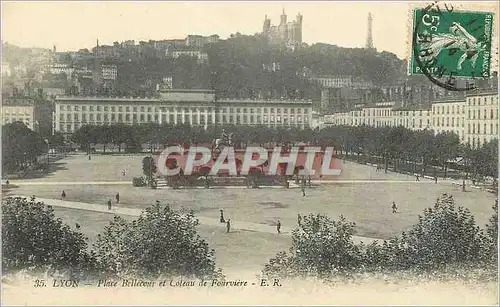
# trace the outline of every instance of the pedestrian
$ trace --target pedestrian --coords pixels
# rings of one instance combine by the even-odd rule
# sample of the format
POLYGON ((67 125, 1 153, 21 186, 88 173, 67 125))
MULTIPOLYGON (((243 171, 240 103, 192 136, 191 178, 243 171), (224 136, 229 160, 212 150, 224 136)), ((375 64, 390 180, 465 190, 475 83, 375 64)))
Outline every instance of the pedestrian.
POLYGON ((33 195, 30 200, 32 201, 30 202, 34 202, 35 200, 35 195, 33 195))
POLYGON ((437 185, 438 179, 438 177, 436 176, 434 176, 434 180, 437 185))
POLYGON ((119 193, 116 193, 115 199, 116 197, 116 203, 119 203, 120 196, 119 193))
POLYGON ((305 196, 306 180, 304 180, 306 179, 302 180, 301 187, 301 189, 303 197, 305 196))
POLYGON ((311 176, 308 176, 308 186, 311 187, 311 176))
POLYGON ((277 230, 278 234, 281 234, 281 224, 279 220, 278 221, 277 226, 277 230))
POLYGON ((75 223, 75 225, 76 229, 80 229, 80 225, 77 223, 75 223))
POLYGON ((298 216, 298 225, 301 226, 302 218, 300 214, 296 215, 298 216))
POLYGON ((6 182, 7 187, 8 186, 9 186, 10 183, 8 179, 6 182))
POLYGON ((108 201, 108 210, 111 210, 112 208, 112 203, 110 199, 108 201))
POLYGON ((416 181, 420 181, 419 176, 420 175, 416 174, 416 181))
POLYGON ((393 202, 392 205, 392 213, 397 213, 397 206, 395 202, 393 202))
POLYGON ((224 214, 222 208, 220 211, 220 223, 225 223, 224 214))
POLYGON ((230 231, 230 219, 228 219, 226 223, 226 232, 229 233, 230 231))
POLYGON ((88 158, 88 160, 91 160, 91 155, 89 155, 88 158))
POLYGON ((156 205, 160 205, 160 201, 158 200, 156 200, 156 205))
POLYGON ((61 199, 64 200, 66 196, 66 194, 64 190, 63 190, 61 195, 61 199))
POLYGON ((126 175, 126 171, 124 168, 122 171, 122 176, 125 176, 126 175))

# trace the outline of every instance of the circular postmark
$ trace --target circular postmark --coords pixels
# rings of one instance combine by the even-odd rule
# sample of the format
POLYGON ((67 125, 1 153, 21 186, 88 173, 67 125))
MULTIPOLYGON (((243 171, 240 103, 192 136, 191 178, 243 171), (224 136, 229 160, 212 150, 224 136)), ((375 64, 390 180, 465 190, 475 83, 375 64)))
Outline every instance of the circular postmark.
POLYGON ((470 12, 454 11, 452 6, 444 4, 442 8, 436 2, 422 9, 414 9, 414 23, 412 43, 412 73, 425 75, 432 83, 451 91, 465 91, 477 88, 475 80, 489 77, 491 44, 492 14, 483 12, 470 12))

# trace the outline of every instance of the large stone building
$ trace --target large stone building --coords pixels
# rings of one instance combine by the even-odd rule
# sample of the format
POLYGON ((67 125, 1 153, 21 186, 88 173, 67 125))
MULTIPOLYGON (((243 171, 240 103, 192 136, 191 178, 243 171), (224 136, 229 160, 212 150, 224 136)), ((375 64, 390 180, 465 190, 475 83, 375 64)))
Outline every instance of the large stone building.
POLYGON ((44 135, 51 135, 52 118, 51 116, 52 110, 52 104, 48 101, 37 101, 36 99, 27 97, 2 97, 2 125, 17 122, 22 122, 30 129, 41 133, 44 135))
POLYGON ((168 90, 161 93, 161 98, 122 98, 100 97, 56 97, 53 118, 54 130, 67 134, 72 133, 85 124, 100 125, 119 123, 130 124, 138 124, 151 122, 177 124, 183 123, 198 126, 207 127, 214 124, 223 125, 227 124, 242 125, 291 126, 302 128, 310 127, 312 119, 312 101, 296 101, 240 100, 215 100, 215 93, 211 90, 168 90))
POLYGON ((265 17, 262 34, 266 37, 271 44, 278 45, 285 45, 290 47, 299 46, 302 42, 302 23, 303 17, 300 13, 296 16, 296 20, 287 23, 287 16, 283 10, 280 20, 280 24, 277 26, 271 26, 271 20, 267 18, 267 14, 265 17))
POLYGON ((413 130, 420 130, 427 129, 432 130, 436 133, 451 132, 456 134, 462 143, 470 144, 474 149, 498 137, 498 92, 485 92, 483 93, 470 93, 462 100, 437 101, 427 107, 417 108, 397 108, 395 103, 380 104, 372 107, 363 107, 352 111, 335 113, 324 116, 322 126, 338 125, 357 126, 364 125, 376 127, 391 126, 401 126, 413 130))

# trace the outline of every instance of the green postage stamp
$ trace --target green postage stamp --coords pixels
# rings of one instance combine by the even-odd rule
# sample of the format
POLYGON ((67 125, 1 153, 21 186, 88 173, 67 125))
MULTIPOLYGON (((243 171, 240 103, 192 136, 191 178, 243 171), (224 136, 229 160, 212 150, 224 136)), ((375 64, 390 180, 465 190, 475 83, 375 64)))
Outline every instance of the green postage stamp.
POLYGON ((454 10, 452 6, 435 3, 425 8, 418 8, 413 10, 412 41, 412 54, 409 64, 409 75, 425 75, 432 81, 453 90, 454 82, 449 81, 455 77, 467 79, 490 78, 490 69, 493 23, 493 12, 475 12, 454 10), (443 83, 443 77, 449 79, 443 83))

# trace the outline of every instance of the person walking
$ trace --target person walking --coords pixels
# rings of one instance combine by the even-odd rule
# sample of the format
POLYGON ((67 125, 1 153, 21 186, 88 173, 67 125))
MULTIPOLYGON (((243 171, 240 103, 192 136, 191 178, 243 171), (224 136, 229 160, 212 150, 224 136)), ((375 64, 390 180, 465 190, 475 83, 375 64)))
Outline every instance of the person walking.
POLYGON ((61 195, 61 199, 64 200, 66 196, 66 194, 64 190, 63 190, 61 195))
POLYGON ((395 213, 397 213, 397 206, 395 202, 393 202, 392 205, 392 211, 393 215, 395 213))
POLYGON ((108 201, 108 210, 111 210, 112 208, 112 203, 110 199, 108 201))
POLYGON ((281 224, 279 220, 278 220, 277 224, 276 228, 277 226, 277 230, 278 234, 281 234, 281 224))
POLYGON ((303 197, 305 196, 306 181, 307 180, 303 179, 301 185, 301 189, 303 197))
POLYGON ((434 176, 434 180, 437 185, 438 179, 438 177, 436 176, 434 176))
POLYGON ((224 214, 222 208, 220 211, 220 223, 224 223, 226 222, 224 218, 224 214))
POLYGON ((120 197, 119 193, 116 193, 115 199, 116 197, 116 203, 119 203, 120 197))
POLYGON ((230 227, 231 227, 230 223, 230 219, 228 219, 226 223, 226 232, 229 233, 230 231, 230 227))
POLYGON ((420 178, 418 174, 416 174, 416 181, 420 181, 420 178))
POLYGON ((302 218, 300 214, 298 214, 297 217, 298 221, 298 225, 301 226, 302 218))

